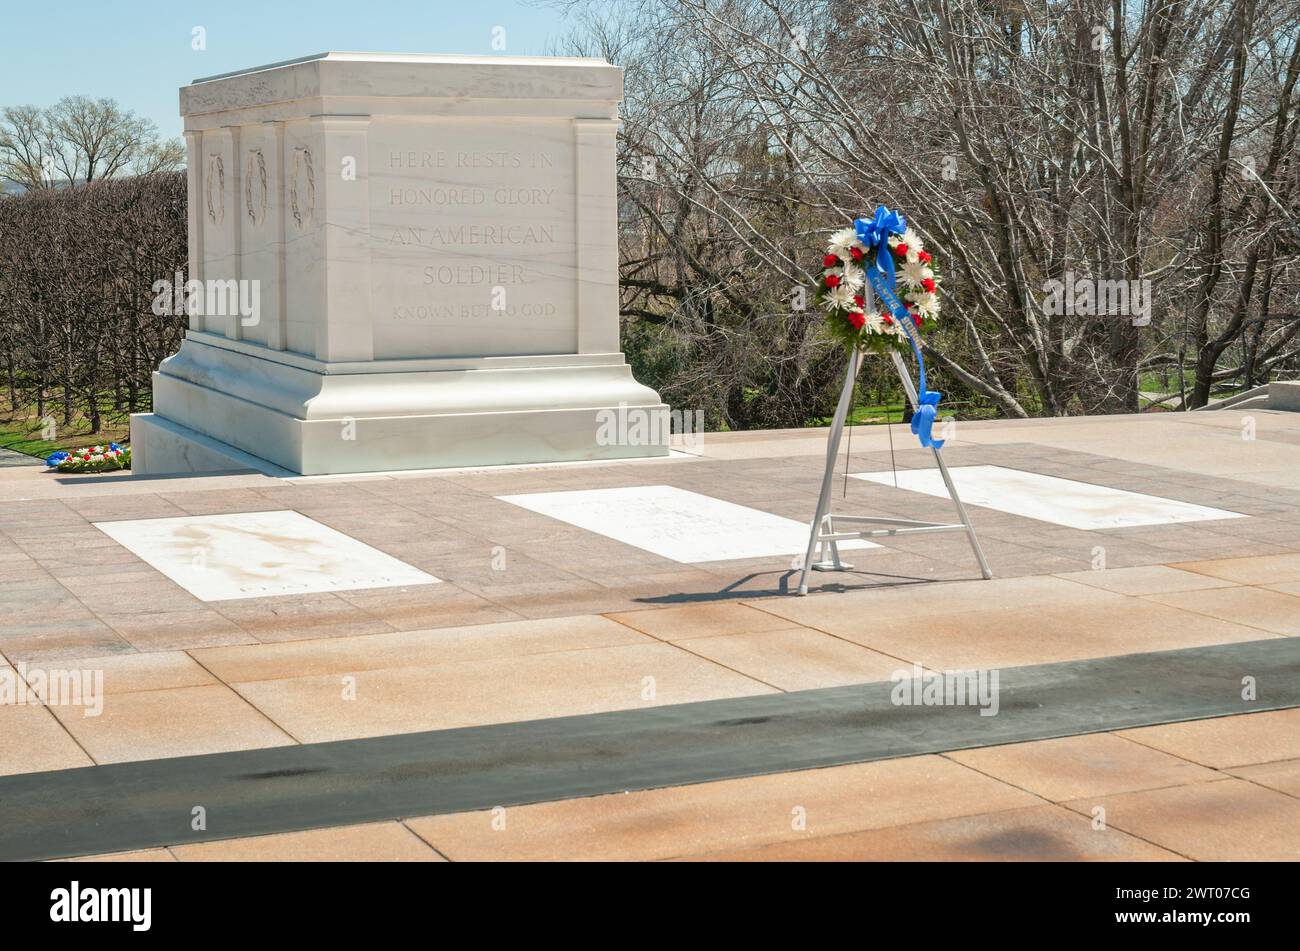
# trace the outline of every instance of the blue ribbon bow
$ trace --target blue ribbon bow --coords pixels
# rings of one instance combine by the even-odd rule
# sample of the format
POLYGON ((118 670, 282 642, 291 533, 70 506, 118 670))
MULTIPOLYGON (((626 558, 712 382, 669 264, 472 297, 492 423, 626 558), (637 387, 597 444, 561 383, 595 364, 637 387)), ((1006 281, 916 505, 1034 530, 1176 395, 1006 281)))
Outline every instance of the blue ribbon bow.
POLYGON ((877 208, 872 219, 859 218, 853 223, 858 239, 869 250, 876 249, 876 266, 864 266, 866 277, 879 297, 883 300, 906 334, 916 356, 918 367, 917 403, 911 423, 911 430, 923 447, 940 449, 945 441, 932 439, 932 428, 942 393, 927 390, 926 369, 911 315, 896 293, 896 275, 892 252, 887 241, 891 234, 903 234, 906 227, 905 218, 897 211, 891 211, 882 205, 877 208))
POLYGON ((904 234, 906 227, 905 218, 897 211, 890 211, 879 205, 872 219, 857 219, 854 224, 858 240, 869 249, 876 249, 876 259, 877 267, 886 274, 891 288, 896 284, 893 256, 888 245, 889 234, 904 234))

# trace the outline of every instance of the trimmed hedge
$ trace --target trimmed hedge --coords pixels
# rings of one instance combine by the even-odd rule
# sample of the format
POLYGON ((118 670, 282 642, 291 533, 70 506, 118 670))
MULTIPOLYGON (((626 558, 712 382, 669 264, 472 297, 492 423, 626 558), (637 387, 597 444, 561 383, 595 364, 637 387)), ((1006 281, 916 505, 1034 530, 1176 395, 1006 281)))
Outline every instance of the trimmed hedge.
POLYGON ((74 188, 46 189, 0 200, 0 376, 14 406, 37 406, 39 416, 58 415, 70 426, 75 413, 84 413, 98 433, 104 411, 135 412, 149 409, 151 372, 178 347, 186 326, 185 316, 157 316, 151 311, 157 280, 175 281, 176 271, 185 272, 187 261, 186 190, 184 173, 171 172, 99 182, 74 188))

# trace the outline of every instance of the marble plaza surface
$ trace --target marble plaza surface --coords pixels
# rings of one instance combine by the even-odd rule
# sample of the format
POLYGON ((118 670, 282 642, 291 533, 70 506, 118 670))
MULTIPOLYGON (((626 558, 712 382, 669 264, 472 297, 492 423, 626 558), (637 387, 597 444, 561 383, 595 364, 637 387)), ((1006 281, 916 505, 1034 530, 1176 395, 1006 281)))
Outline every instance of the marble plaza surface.
POLYGON ((542 803, 501 810, 427 816, 81 857, 73 861, 949 861, 1294 861, 1300 848, 1300 711, 1290 710, 1104 733, 651 790, 542 803), (1261 736, 1284 733, 1288 741, 1264 746, 1261 736), (1249 744, 1234 757, 1223 752, 1237 741, 1249 744), (1105 810, 1107 827, 1096 827, 1097 810, 1105 810), (1261 762, 1261 757, 1290 757, 1279 762, 1261 762))
MULTIPOLYGON (((0 775, 638 708, 887 680, 899 668, 998 668, 1300 635, 1300 413, 1219 413, 960 423, 944 454, 951 465, 1037 474, 1016 477, 1016 506, 984 507, 977 485, 967 501, 996 578, 983 582, 960 534, 887 538, 853 553, 853 572, 814 575, 811 595, 799 599, 783 520, 806 524, 816 503, 825 431, 708 434, 689 452, 650 461, 285 479, 247 473, 208 477, 59 476, 29 465, 0 468, 0 673, 52 667, 103 671, 103 714, 58 704, 0 704, 0 775), (759 530, 737 549, 720 528, 747 508, 759 530), (213 524, 247 533, 208 543, 191 533, 213 524), (240 571, 261 580, 230 595, 240 571), (625 493, 629 509, 592 503, 625 493), (256 594, 256 586, 281 583, 286 593, 256 594), (655 493, 678 504, 655 513, 655 493), (1078 522, 1083 511, 1120 521, 1078 522)), ((1287 710, 511 809, 513 835, 497 835, 484 813, 442 816, 162 849, 141 858, 659 858, 709 856, 756 858, 1294 858, 1300 855, 1300 712, 1287 710), (1089 835, 1091 808, 1105 803, 1113 835, 1089 835), (791 828, 791 803, 808 808, 806 827, 791 828)), ((893 485, 887 432, 865 426, 853 432, 849 474, 891 473, 885 481, 836 477, 834 512, 941 520, 951 517, 946 500, 893 485)), ((895 427, 899 470, 926 469, 931 459, 895 427)))

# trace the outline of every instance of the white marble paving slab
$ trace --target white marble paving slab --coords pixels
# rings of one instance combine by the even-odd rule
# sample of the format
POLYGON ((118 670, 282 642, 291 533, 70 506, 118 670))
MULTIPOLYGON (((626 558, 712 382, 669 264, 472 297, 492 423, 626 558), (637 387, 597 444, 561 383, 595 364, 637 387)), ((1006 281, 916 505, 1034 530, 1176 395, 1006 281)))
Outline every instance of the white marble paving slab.
POLYGON ((292 510, 104 522, 95 523, 96 527, 204 602, 278 595, 391 587, 436 583, 440 580, 380 551, 292 510))
MULTIPOLYGON (((502 500, 681 563, 692 563, 804 554, 809 536, 809 524, 679 488, 659 485, 497 496, 502 500)), ((879 548, 872 542, 858 540, 839 543, 841 549, 879 548)))
MULTIPOLYGON (((1092 530, 1240 518, 1243 514, 1140 493, 993 465, 979 465, 949 468, 962 501, 968 505, 978 506, 1078 529, 1092 530)), ((948 494, 937 469, 898 470, 898 487, 946 499, 948 494)), ((894 472, 852 473, 853 478, 894 486, 894 472)))

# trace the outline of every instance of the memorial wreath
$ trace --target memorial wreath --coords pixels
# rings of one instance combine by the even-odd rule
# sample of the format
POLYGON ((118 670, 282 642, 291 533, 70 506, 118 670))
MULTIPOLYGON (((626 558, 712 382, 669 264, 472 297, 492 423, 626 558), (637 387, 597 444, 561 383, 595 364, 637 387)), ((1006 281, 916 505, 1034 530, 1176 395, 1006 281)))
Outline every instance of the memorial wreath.
POLYGON ((129 447, 122 447, 114 442, 105 445, 99 445, 70 451, 60 450, 50 455, 46 460, 46 465, 52 470, 56 469, 61 472, 100 472, 127 469, 131 467, 131 451, 129 447))
POLYGON ((847 347, 883 353, 890 349, 912 352, 908 334, 899 321, 910 320, 912 327, 923 333, 934 326, 940 311, 940 277, 932 256, 925 248, 921 237, 907 225, 902 215, 881 206, 872 218, 857 219, 853 227, 837 230, 829 236, 816 298, 824 309, 829 332, 847 347), (885 309, 866 308, 865 289, 873 263, 892 290, 900 287, 904 316, 889 306, 888 297, 876 289, 885 309))
POLYGON ((940 310, 939 277, 931 254, 925 250, 922 240, 898 211, 879 206, 872 217, 857 219, 850 228, 839 229, 830 235, 816 299, 825 311, 829 332, 853 354, 858 351, 913 353, 917 361, 916 402, 911 427, 923 446, 939 448, 944 442, 933 438, 931 432, 941 394, 927 389, 926 371, 921 346, 922 333, 936 324, 940 310), (866 307, 866 286, 868 282, 884 309, 866 307))

